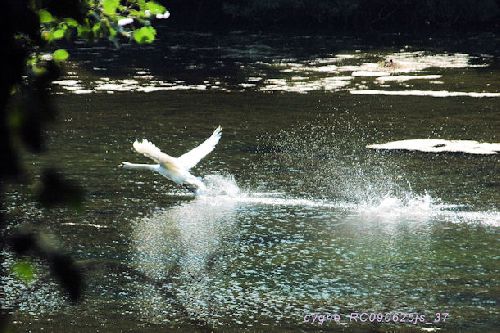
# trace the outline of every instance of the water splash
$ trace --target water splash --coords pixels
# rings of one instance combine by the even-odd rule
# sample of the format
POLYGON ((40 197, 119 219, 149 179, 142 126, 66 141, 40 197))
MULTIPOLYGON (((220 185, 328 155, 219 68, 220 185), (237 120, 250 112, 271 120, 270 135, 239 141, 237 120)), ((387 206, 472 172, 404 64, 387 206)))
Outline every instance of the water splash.
POLYGON ((243 202, 310 207, 349 211, 366 222, 380 222, 392 224, 399 221, 427 222, 435 219, 455 223, 478 223, 487 225, 498 226, 498 211, 481 210, 470 213, 476 209, 472 206, 457 204, 447 204, 437 196, 429 194, 426 189, 414 190, 411 184, 412 176, 404 171, 400 165, 407 163, 406 158, 370 153, 365 147, 365 143, 377 135, 372 129, 363 125, 351 114, 345 112, 327 116, 322 115, 320 120, 298 125, 263 141, 269 146, 275 147, 263 162, 277 164, 282 169, 290 172, 284 179, 288 182, 292 178, 297 185, 296 189, 287 182, 286 188, 292 192, 279 198, 257 198, 251 194, 239 200, 243 202), (307 194, 305 198, 303 192, 307 194))
POLYGON ((440 201, 433 199, 429 194, 421 195, 414 195, 408 192, 405 197, 401 198, 387 195, 380 198, 371 198, 370 202, 362 203, 357 206, 356 211, 359 213, 360 217, 368 221, 391 223, 408 220, 420 222, 428 221, 437 212, 441 210, 441 207, 436 203, 440 201))
POLYGON ((217 196, 221 196, 223 195, 231 197, 235 197, 240 193, 240 189, 237 184, 234 175, 226 175, 214 174, 212 175, 208 175, 204 177, 204 182, 206 186, 206 190, 199 194, 202 196, 210 197, 217 196))
MULTIPOLYGON (((351 191, 355 190, 347 200, 339 198, 300 197, 284 192, 260 192, 249 189, 240 189, 233 175, 216 175, 205 176, 207 191, 198 196, 190 195, 194 200, 191 204, 174 209, 162 218, 169 216, 168 220, 180 218, 179 212, 192 208, 202 210, 206 209, 206 212, 200 211, 196 214, 200 220, 207 216, 209 220, 213 220, 212 210, 225 207, 254 209, 258 206, 284 207, 313 212, 320 216, 325 214, 340 215, 345 214, 365 222, 390 225, 409 222, 414 223, 425 223, 433 221, 442 221, 454 223, 477 224, 488 225, 496 227, 500 225, 500 213, 496 211, 471 211, 467 205, 445 203, 440 198, 434 197, 427 193, 422 194, 414 192, 409 184, 406 189, 399 187, 397 192, 394 184, 383 187, 378 184, 365 184, 362 190, 358 184, 352 184, 351 191)), ((178 197, 186 197, 181 193, 172 193, 168 195, 178 197)), ((183 217, 191 219, 191 213, 183 217)), ((150 231, 156 228, 147 227, 150 231)))

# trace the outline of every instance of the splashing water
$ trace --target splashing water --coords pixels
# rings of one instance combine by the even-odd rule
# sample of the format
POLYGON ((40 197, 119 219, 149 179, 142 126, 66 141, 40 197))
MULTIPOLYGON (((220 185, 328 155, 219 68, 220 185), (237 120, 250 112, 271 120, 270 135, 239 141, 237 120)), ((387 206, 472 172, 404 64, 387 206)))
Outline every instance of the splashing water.
MULTIPOLYGON (((493 211, 468 211, 469 207, 459 204, 448 204, 426 192, 422 194, 414 193, 410 186, 409 190, 394 189, 394 183, 386 184, 366 183, 362 189, 355 179, 352 183, 346 182, 343 186, 352 190, 351 196, 346 199, 332 198, 297 197, 284 192, 260 192, 240 189, 233 175, 214 174, 205 176, 204 180, 208 189, 194 198, 193 205, 206 212, 198 212, 196 220, 202 220, 214 209, 230 206, 232 210, 238 207, 256 205, 278 207, 295 207, 316 212, 321 215, 322 211, 343 212, 369 223, 393 225, 401 222, 424 223, 437 219, 454 223, 479 224, 494 226, 500 226, 500 213, 493 211)), ((171 215, 176 215, 179 209, 174 209, 171 215)), ((181 196, 178 193, 171 195, 181 196)), ((357 170, 362 174, 363 170, 357 170)), ((213 219, 209 215, 209 221, 213 219)))
MULTIPOLYGON (((190 200, 137 221, 133 231, 135 261, 140 270, 166 287, 157 290, 135 284, 140 313, 151 322, 161 322, 168 318, 188 317, 214 326, 232 323, 259 323, 266 318, 288 319, 303 316, 304 307, 346 294, 364 306, 371 306, 357 281, 361 279, 381 293, 386 285, 376 286, 390 270, 390 276, 401 276, 400 284, 408 278, 399 271, 400 260, 399 253, 406 253, 408 246, 413 249, 412 260, 427 262, 433 253, 429 227, 437 223, 452 223, 500 225, 500 213, 463 211, 463 205, 446 204, 437 197, 425 192, 421 194, 413 190, 409 181, 389 157, 363 152, 366 136, 357 122, 344 119, 340 121, 281 132, 272 157, 265 159, 260 167, 268 169, 281 168, 263 186, 239 188, 234 175, 212 174, 204 177, 207 190, 190 200), (362 133, 354 144, 341 140, 347 131, 351 139, 355 130, 362 133), (256 309, 265 309, 266 314, 256 319, 253 314, 256 309), (334 256, 336 264, 330 267, 327 262, 334 256), (325 136, 337 129, 341 134, 325 136), (318 237, 322 238, 319 244, 310 242, 318 237), (339 275, 349 282, 338 282, 339 275), (399 237, 409 232, 411 238, 399 237), (378 251, 370 252, 375 245, 378 251)), ((421 306, 418 296, 410 307, 421 306)))
POLYGON ((240 189, 234 176, 229 174, 213 174, 205 176, 206 191, 197 195, 195 200, 211 200, 216 203, 225 201, 247 206, 256 205, 283 207, 300 207, 312 211, 332 210, 346 212, 368 222, 395 224, 401 221, 411 221, 415 223, 422 223, 437 219, 454 223, 479 223, 495 226, 500 225, 498 212, 491 210, 473 211, 474 207, 458 203, 448 204, 438 196, 429 194, 426 190, 414 191, 410 183, 411 177, 403 171, 400 165, 401 160, 388 155, 376 154, 365 149, 365 143, 373 139, 374 131, 363 125, 351 114, 345 112, 326 117, 322 115, 321 122, 312 121, 283 131, 274 136, 268 136, 264 142, 274 147, 269 154, 264 152, 260 167, 268 170, 279 169, 281 173, 275 173, 271 183, 265 182, 258 192, 250 188, 240 189), (261 192, 263 188, 274 192, 261 192))
POLYGON ((373 198, 368 202, 359 204, 356 209, 362 218, 368 221, 382 221, 388 223, 397 222, 403 220, 409 220, 421 222, 427 221, 430 218, 438 211, 441 209, 440 205, 428 194, 416 196, 408 192, 404 198, 400 198, 387 195, 380 198, 373 198))
POLYGON ((206 190, 199 194, 203 196, 219 196, 223 195, 231 197, 236 197, 240 192, 240 190, 233 175, 223 175, 215 174, 213 175, 208 175, 204 177, 204 181, 206 186, 206 190))

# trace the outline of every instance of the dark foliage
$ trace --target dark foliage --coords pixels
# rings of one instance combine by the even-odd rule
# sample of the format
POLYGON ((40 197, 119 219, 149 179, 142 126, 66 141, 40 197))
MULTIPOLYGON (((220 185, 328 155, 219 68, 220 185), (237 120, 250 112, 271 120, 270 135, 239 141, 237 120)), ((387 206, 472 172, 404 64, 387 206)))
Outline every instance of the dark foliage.
MULTIPOLYGON (((37 2, 26 0, 8 0, 2 2, 4 14, 0 24, 0 45, 2 45, 2 55, 0 83, 0 159, 0 196, 2 196, 5 182, 18 179, 23 172, 22 166, 19 161, 20 146, 15 144, 21 141, 26 149, 37 153, 43 150, 43 133, 46 122, 53 119, 56 112, 52 104, 48 88, 50 83, 60 75, 60 69, 54 61, 48 61, 40 65, 41 71, 35 75, 26 71, 29 55, 45 46, 40 36, 40 22, 38 14, 32 5, 37 2)), ((11 250, 20 256, 36 257, 48 263, 52 274, 59 282, 73 303, 81 298, 83 287, 82 275, 74 261, 60 250, 43 242, 38 235, 32 232, 15 232, 7 237, 5 216, 0 214, 0 260, 4 261, 1 254, 6 248, 5 238, 8 237, 11 250)), ((38 196, 43 205, 50 206, 60 203, 69 203, 75 205, 83 198, 81 190, 75 185, 68 182, 52 170, 47 170, 42 177, 42 186, 38 196)), ((44 8, 65 17, 70 17, 76 20, 82 20, 81 0, 61 1, 42 1, 44 8)), ((8 315, 3 308, 0 312, 0 332, 8 320, 8 315)), ((2 265, 0 265, 0 275, 4 274, 2 265)))
POLYGON ((57 0, 42 0, 40 8, 44 8, 49 10, 49 12, 58 17, 71 18, 75 19, 78 23, 83 23, 85 17, 84 13, 88 10, 86 2, 81 0, 63 0, 65 1, 57 0))
POLYGON ((475 30, 497 31, 500 27, 500 3, 496 0, 335 0, 250 0, 246 1, 232 0, 173 0, 168 2, 172 13, 172 26, 196 29, 236 30, 240 29, 263 30, 274 29, 288 31, 320 30, 331 29, 331 32, 340 30, 351 31, 365 31, 374 30, 414 32, 432 32, 438 30, 456 30, 460 31, 475 30))
MULTIPOLYGON (((134 40, 138 43, 151 43, 155 40, 156 31, 150 24, 151 19, 167 14, 165 7, 151 0, 127 0, 102 2, 90 0, 7 0, 2 2, 3 16, 0 22, 0 44, 2 48, 2 55, 0 83, 0 159, 0 198, 3 194, 3 187, 6 182, 12 182, 28 179, 18 158, 24 148, 32 153, 42 153, 45 148, 45 129, 48 122, 54 120, 56 113, 49 90, 51 83, 61 75, 61 62, 67 59, 69 55, 65 49, 53 50, 55 42, 64 39, 69 40, 77 36, 88 41, 106 39, 118 46, 120 39, 134 40), (133 20, 125 26, 118 23, 123 16, 133 20), (51 57, 42 57, 41 52, 54 51, 51 57)), ((61 250, 45 242, 35 232, 6 231, 6 218, 1 213, 3 209, 0 205, 0 260, 3 260, 2 254, 6 247, 5 239, 10 239, 10 249, 19 256, 35 257, 47 263, 53 276, 57 279, 71 301, 76 303, 82 296, 83 278, 79 268, 72 259, 61 250)), ((47 208, 63 205, 79 209, 84 197, 84 193, 80 186, 68 180, 56 170, 50 168, 41 172, 40 183, 35 194, 38 203, 47 208)), ((0 311, 0 332, 8 320, 8 314, 3 307, 0 311)), ((4 266, 0 264, 0 275, 5 274, 2 270, 4 266)))
POLYGON ((76 302, 81 299, 84 284, 82 274, 80 269, 73 259, 48 243, 44 241, 36 234, 32 232, 17 232, 9 240, 11 250, 21 256, 27 256, 36 257, 48 263, 52 274, 57 280, 72 302, 76 302))

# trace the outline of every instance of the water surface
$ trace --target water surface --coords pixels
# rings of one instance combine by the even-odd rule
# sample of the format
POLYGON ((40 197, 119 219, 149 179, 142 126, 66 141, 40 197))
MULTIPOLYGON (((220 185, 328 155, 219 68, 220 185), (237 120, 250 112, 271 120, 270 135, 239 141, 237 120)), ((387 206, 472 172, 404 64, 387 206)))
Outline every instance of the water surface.
POLYGON ((40 263, 38 281, 28 286, 9 276, 2 279, 6 293, 4 305, 13 309, 16 329, 79 331, 153 331, 175 328, 181 331, 222 330, 287 331, 323 329, 419 331, 423 328, 441 328, 445 331, 494 331, 498 324, 498 228, 500 224, 499 155, 435 154, 367 150, 366 145, 413 138, 457 139, 499 143, 499 71, 497 54, 446 51, 446 47, 422 49, 412 45, 374 49, 349 38, 322 38, 233 35, 214 44, 214 35, 182 35, 183 39, 165 46, 138 50, 128 46, 117 52, 97 46, 77 51, 69 74, 54 86, 61 122, 50 130, 50 153, 42 159, 27 156, 33 173, 41 167, 55 165, 87 188, 87 200, 82 211, 64 209, 42 210, 29 203, 27 188, 13 189, 8 196, 8 212, 18 221, 53 234, 85 269, 88 285, 84 302, 70 307, 40 263), (179 155, 203 141, 219 123, 223 128, 223 137, 214 151, 194 169, 194 174, 205 177, 211 191, 200 198, 157 175, 119 169, 120 161, 145 162, 130 146, 135 139, 147 138, 171 155, 179 155), (402 312, 424 314, 428 320, 417 324, 374 324, 349 322, 346 317, 352 312, 381 313, 402 312), (304 323, 305 314, 342 314, 342 322, 304 323), (437 312, 450 314, 446 322, 433 323, 437 312), (407 93, 441 91, 440 99, 429 93, 407 93))

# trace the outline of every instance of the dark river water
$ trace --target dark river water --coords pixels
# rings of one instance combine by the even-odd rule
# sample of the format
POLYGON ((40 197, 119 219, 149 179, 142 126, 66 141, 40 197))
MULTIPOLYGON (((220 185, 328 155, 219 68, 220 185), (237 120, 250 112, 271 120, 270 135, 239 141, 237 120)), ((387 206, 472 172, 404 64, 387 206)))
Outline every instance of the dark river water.
MULTIPOLYGON (((470 36, 464 47, 445 39, 420 42, 389 42, 381 47, 353 37, 330 37, 232 34, 224 35, 173 33, 149 47, 122 46, 119 50, 100 46, 83 46, 72 51, 67 75, 55 83, 53 90, 59 111, 59 122, 49 130, 49 153, 42 157, 24 156, 34 176, 43 166, 56 166, 85 187, 87 194, 83 208, 42 210, 30 201, 29 187, 14 187, 7 193, 7 213, 18 223, 26 224, 55 238, 83 267, 87 283, 84 301, 75 306, 69 305, 42 263, 37 263, 37 280, 27 284, 11 276, 1 277, 5 297, 1 305, 12 310, 14 331, 76 332, 243 331, 261 332, 324 331, 382 332, 459 331, 494 332, 499 324, 499 299, 500 155, 372 150, 367 145, 407 139, 475 140, 484 143, 500 143, 500 57, 490 45, 499 41, 495 36, 470 36), (175 157, 204 141, 219 124, 224 128, 221 142, 192 172, 204 178, 209 190, 200 197, 156 174, 118 168, 121 161, 147 163, 147 159, 132 151, 133 140, 145 138, 175 157), (485 48, 467 46, 488 37, 485 48)), ((12 266, 15 259, 7 253, 6 269, 12 266)))

